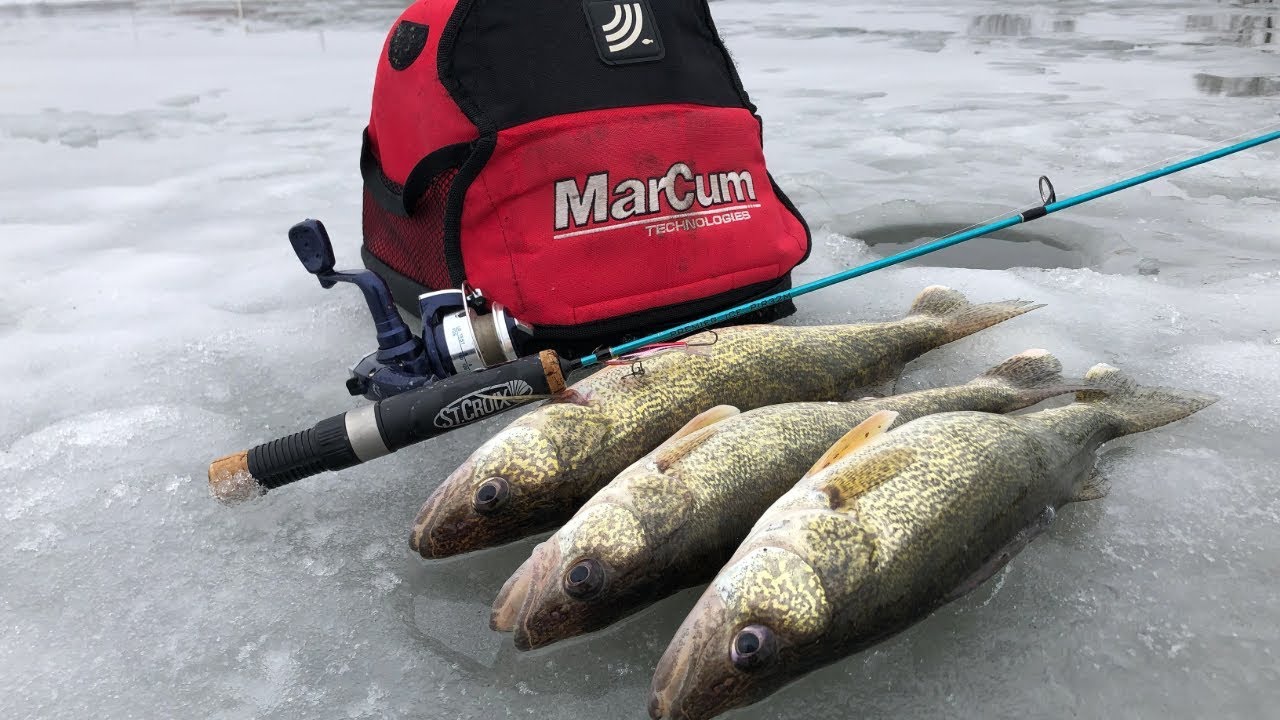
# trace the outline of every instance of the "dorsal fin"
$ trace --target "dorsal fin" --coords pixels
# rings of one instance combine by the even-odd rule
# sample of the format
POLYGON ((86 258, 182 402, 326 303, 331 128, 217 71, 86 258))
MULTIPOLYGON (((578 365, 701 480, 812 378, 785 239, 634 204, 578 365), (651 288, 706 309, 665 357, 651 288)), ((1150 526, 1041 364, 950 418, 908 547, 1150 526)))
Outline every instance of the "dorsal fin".
POLYGON ((900 447, 882 452, 877 452, 831 475, 817 489, 826 495, 830 508, 838 511, 845 510, 860 495, 897 475, 915 459, 915 451, 907 447, 900 447))
POLYGON ((843 457, 870 443, 873 439, 883 434, 896 420, 899 414, 895 411, 883 410, 875 413, 848 432, 829 448, 826 452, 806 473, 805 478, 814 475, 843 457))
POLYGON ((740 410, 734 406, 720 405, 711 408, 693 418, 652 452, 653 461, 658 465, 659 471, 663 471, 713 434, 710 428, 722 420, 740 414, 740 410))

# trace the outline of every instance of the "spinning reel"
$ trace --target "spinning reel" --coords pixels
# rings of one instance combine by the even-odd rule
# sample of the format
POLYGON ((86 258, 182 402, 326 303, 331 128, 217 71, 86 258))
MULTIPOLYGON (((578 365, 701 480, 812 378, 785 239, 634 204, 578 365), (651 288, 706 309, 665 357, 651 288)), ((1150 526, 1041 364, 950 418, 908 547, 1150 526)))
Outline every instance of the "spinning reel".
POLYGON ((293 226, 288 234, 291 245, 304 268, 317 277, 321 286, 328 289, 340 282, 354 283, 363 293, 375 327, 379 347, 352 367, 346 385, 350 394, 376 401, 427 385, 457 374, 477 371, 518 359, 523 347, 531 341, 532 328, 511 316, 502 304, 488 301, 480 291, 466 288, 434 291, 420 295, 418 299, 422 326, 422 336, 416 336, 402 318, 383 279, 371 270, 336 271, 332 244, 325 228, 319 220, 307 219, 293 226))

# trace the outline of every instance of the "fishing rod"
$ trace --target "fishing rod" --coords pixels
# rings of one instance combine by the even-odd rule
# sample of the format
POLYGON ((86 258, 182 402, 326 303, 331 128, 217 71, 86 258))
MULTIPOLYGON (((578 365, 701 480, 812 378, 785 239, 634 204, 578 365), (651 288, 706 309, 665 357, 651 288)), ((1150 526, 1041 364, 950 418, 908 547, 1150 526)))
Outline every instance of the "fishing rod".
POLYGON ((693 321, 580 358, 581 367, 589 367, 655 343, 662 342, 709 327, 773 304, 821 289, 982 236, 1019 224, 1030 222, 1050 214, 1198 165, 1275 140, 1280 138, 1279 130, 1208 153, 1059 201, 1049 178, 1042 176, 1038 181, 1043 204, 1029 210, 938 239, 891 256, 872 262, 693 321))
POLYGON ((346 469, 524 404, 530 396, 553 395, 566 390, 568 373, 609 362, 646 347, 687 335, 836 284, 1185 170, 1280 138, 1279 129, 1058 201, 1052 182, 1043 175, 1038 181, 1042 204, 875 261, 570 361, 550 350, 513 360, 511 337, 521 332, 522 324, 500 311, 478 317, 465 287, 455 299, 441 300, 438 293, 422 296, 424 333, 420 339, 408 331, 373 273, 333 273, 332 247, 319 221, 307 220, 290 230, 290 239, 301 261, 327 288, 340 280, 360 285, 378 324, 380 350, 363 360, 348 383, 352 393, 380 399, 370 405, 322 420, 313 427, 216 460, 208 468, 212 494, 225 504, 240 501, 320 473, 346 469), (379 377, 393 378, 378 386, 379 377), (432 367, 426 374, 414 368, 432 367))

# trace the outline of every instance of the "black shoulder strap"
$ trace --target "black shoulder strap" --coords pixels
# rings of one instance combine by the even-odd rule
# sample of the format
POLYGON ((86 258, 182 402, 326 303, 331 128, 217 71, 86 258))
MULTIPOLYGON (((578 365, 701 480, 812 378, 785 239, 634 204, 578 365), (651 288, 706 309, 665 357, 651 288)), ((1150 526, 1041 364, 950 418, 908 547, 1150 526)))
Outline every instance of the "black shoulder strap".
POLYGON ((442 172, 461 167, 471 155, 475 143, 460 143, 439 148, 420 160, 410 172, 403 187, 385 175, 373 151, 368 128, 364 130, 360 160, 360 170, 364 185, 376 202, 387 212, 403 217, 411 216, 418 200, 434 178, 442 172))

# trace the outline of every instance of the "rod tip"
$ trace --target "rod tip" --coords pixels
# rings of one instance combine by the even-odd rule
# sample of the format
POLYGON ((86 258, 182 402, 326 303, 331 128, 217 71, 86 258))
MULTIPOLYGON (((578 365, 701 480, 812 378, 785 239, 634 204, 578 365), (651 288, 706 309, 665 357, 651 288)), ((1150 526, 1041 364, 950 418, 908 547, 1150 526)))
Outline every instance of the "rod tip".
POLYGON ((267 490, 251 473, 248 466, 248 451, 243 451, 214 460, 209 467, 208 476, 211 493, 218 501, 226 505, 234 505, 262 495, 267 490))

